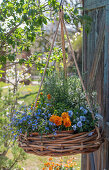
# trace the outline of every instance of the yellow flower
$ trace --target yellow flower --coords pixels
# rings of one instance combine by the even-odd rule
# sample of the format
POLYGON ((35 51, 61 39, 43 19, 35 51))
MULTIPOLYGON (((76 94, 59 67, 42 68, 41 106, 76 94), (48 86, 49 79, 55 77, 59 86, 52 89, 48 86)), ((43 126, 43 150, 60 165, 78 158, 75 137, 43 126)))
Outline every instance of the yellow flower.
POLYGON ((61 115, 62 119, 70 118, 68 114, 68 112, 63 112, 61 115))
POLYGON ((67 116, 67 118, 63 120, 64 126, 66 127, 70 127, 71 125, 70 117, 69 119, 67 116))
POLYGON ((47 97, 50 101, 51 98, 51 95, 49 94, 48 93, 47 97))
POLYGON ((28 91, 31 92, 32 92, 32 89, 28 88, 28 91))
POLYGON ((42 60, 40 59, 42 58, 38 58, 38 61, 42 60))
POLYGON ((70 162, 70 160, 67 160, 67 164, 71 163, 70 162))
POLYGON ((60 158, 60 162, 63 162, 63 160, 64 159, 60 158))

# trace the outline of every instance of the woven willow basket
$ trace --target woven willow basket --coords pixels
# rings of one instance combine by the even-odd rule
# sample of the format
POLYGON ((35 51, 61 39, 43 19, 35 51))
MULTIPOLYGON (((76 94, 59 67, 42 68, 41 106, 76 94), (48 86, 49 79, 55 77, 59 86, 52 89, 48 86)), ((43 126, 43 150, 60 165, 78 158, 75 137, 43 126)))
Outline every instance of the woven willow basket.
POLYGON ((53 134, 45 135, 40 136, 38 133, 32 133, 30 136, 26 137, 24 136, 26 135, 21 134, 19 138, 19 146, 24 149, 25 152, 35 154, 41 156, 64 156, 76 154, 81 153, 88 153, 96 151, 99 148, 103 141, 103 137, 101 133, 101 136, 98 140, 97 137, 98 135, 95 129, 94 130, 90 132, 85 132, 77 134, 73 134, 73 131, 67 131, 57 132, 57 135, 54 136, 53 134), (91 134, 90 136, 91 132, 93 132, 92 136, 91 134))

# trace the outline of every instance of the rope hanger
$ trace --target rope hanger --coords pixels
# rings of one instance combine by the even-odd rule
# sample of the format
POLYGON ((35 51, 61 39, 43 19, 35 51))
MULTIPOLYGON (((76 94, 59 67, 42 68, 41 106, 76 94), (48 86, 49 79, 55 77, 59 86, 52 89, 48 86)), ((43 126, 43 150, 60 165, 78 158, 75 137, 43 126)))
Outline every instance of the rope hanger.
MULTIPOLYGON (((64 32, 64 29, 67 37, 67 40, 69 44, 71 51, 72 56, 75 64, 78 75, 80 79, 83 90, 85 92, 85 96, 88 104, 91 109, 91 106, 89 98, 87 94, 86 89, 84 85, 82 77, 78 66, 74 52, 69 38, 67 29, 66 28, 64 21, 64 17, 63 10, 62 0, 61 0, 60 7, 59 15, 59 19, 55 34, 54 35, 53 42, 52 42, 49 54, 47 60, 45 67, 44 72, 40 85, 38 93, 36 99, 34 106, 33 112, 35 111, 35 107, 37 103, 40 92, 45 76, 48 65, 52 51, 54 44, 56 38, 60 23, 61 21, 61 34, 62 48, 63 58, 63 62, 64 68, 65 78, 67 78, 67 70, 66 63, 65 48, 64 32)), ((100 138, 101 134, 100 136, 99 128, 95 125, 95 128, 98 134, 98 137, 96 138, 100 138)), ((93 120, 95 120, 95 117, 93 111, 92 113, 92 108, 91 111, 93 120)))

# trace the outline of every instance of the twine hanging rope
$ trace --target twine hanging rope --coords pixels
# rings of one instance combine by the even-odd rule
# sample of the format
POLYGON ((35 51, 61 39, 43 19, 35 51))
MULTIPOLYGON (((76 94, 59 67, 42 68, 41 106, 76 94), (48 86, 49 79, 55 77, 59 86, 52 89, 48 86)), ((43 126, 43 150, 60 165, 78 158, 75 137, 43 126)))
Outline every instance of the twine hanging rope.
MULTIPOLYGON (((92 110, 89 98, 87 94, 86 89, 84 85, 82 77, 78 66, 74 52, 69 38, 67 30, 65 25, 64 20, 62 20, 64 28, 67 38, 71 51, 72 56, 77 70, 79 78, 80 78, 81 83, 84 93, 85 91, 85 96, 88 104, 91 110, 93 120, 95 120, 95 117, 93 112, 92 111, 92 110)), ((100 134, 99 129, 95 124, 95 128, 98 134, 98 138, 100 138, 100 134)), ((62 11, 63 13, 63 10, 62 11)))
POLYGON ((59 17, 59 20, 55 34, 53 38, 53 40, 49 54, 47 59, 46 66, 45 67, 43 76, 41 82, 40 86, 36 99, 34 106, 34 110, 32 111, 35 111, 35 109, 38 99, 42 85, 45 77, 46 72, 48 65, 49 61, 52 51, 54 44, 57 34, 60 22, 61 19, 59 17))
MULTIPOLYGON (((78 75, 80 79, 83 90, 85 92, 85 96, 88 104, 91 110, 91 112, 93 120, 95 120, 95 117, 93 112, 92 111, 90 101, 86 91, 86 89, 84 85, 82 77, 78 66, 74 52, 70 41, 66 27, 64 22, 63 11, 63 6, 61 6, 59 16, 59 20, 55 34, 53 40, 49 54, 47 60, 46 65, 45 67, 43 76, 41 82, 38 93, 36 99, 34 106, 33 112, 35 111, 35 107, 37 103, 40 92, 45 76, 49 61, 52 51, 54 44, 57 34, 60 22, 61 22, 61 34, 62 46, 63 58, 63 62, 64 66, 65 76, 67 76, 66 61, 65 52, 65 48, 64 33, 64 29, 67 37, 67 38, 71 51, 72 56, 77 70, 78 75)), ((97 138, 98 140, 101 137, 99 129, 95 124, 95 128, 96 130, 98 135, 97 138)))

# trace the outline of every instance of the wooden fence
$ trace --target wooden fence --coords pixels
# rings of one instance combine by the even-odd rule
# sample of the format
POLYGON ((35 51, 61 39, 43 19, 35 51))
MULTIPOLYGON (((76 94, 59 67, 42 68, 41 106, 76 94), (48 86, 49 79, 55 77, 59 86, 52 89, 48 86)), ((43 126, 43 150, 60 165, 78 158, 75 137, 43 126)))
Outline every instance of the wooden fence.
POLYGON ((87 35, 84 30, 83 37, 83 72, 85 76, 85 81, 86 87, 87 89, 96 90, 98 95, 97 96, 97 100, 100 106, 100 113, 103 119, 103 123, 105 136, 105 141, 101 148, 96 152, 88 155, 82 155, 82 170, 109 170, 109 0, 84 0, 84 6, 85 10, 84 13, 87 13, 92 19, 91 30, 89 34, 87 35))

